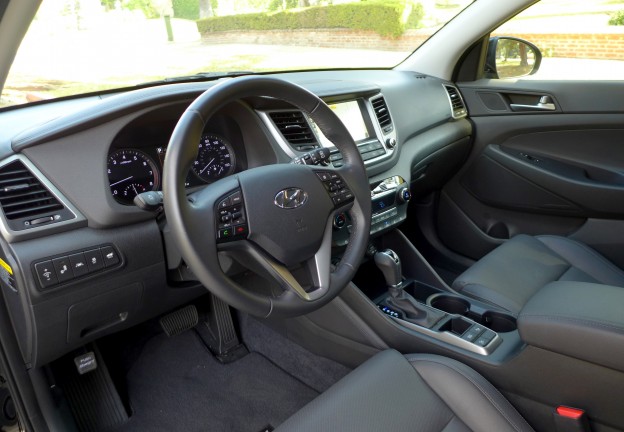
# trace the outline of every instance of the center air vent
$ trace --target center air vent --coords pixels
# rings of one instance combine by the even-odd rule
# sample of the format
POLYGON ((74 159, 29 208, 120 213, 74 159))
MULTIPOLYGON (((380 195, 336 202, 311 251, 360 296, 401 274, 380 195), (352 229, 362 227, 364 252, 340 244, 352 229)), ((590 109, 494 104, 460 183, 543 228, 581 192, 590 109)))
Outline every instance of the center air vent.
POLYGON ((6 218, 10 228, 16 231, 30 228, 44 224, 73 218, 74 216, 31 172, 21 161, 15 161, 0 168, 0 206, 6 218))
POLYGON ((445 88, 448 94, 449 100, 451 104, 453 118, 461 118, 467 116, 467 111, 461 95, 456 87, 448 85, 444 85, 445 88))
POLYGON ((372 106, 378 120, 380 126, 385 134, 392 132, 393 128, 391 117, 384 98, 381 96, 371 100, 372 106))
POLYGON ((288 143, 297 151, 309 151, 314 149, 320 147, 317 140, 306 119, 301 111, 287 111, 282 112, 274 112, 270 113, 270 117, 288 143))

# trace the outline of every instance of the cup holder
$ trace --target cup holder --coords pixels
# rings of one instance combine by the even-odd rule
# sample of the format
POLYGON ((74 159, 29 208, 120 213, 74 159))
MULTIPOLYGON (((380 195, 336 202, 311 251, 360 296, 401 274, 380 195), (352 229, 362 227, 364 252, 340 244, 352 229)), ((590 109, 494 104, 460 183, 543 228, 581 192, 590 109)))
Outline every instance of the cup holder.
POLYGON ((502 333, 509 332, 513 331, 517 329, 517 325, 516 318, 506 314, 495 312, 490 311, 486 311, 483 315, 482 320, 483 325, 498 333, 502 333))
POLYGON ((430 305, 435 308, 451 314, 465 315, 470 309, 470 303, 464 299, 455 296, 447 295, 439 295, 434 297, 430 301, 430 305))

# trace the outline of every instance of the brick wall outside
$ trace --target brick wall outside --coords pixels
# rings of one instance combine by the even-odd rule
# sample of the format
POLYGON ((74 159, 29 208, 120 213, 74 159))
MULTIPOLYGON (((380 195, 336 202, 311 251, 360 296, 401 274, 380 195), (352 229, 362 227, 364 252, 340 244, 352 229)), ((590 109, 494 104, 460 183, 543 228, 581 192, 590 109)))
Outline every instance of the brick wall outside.
MULTIPOLYGON (((411 52, 430 36, 429 34, 418 30, 408 30, 402 37, 395 39, 381 36, 373 32, 344 29, 329 29, 325 30, 283 30, 261 31, 234 31, 207 33, 202 37, 205 42, 211 44, 226 44, 231 43, 254 44, 298 45, 335 48, 369 49, 411 52)), ((506 34, 531 41, 539 47, 545 57, 581 58, 596 59, 611 59, 624 60, 624 28, 615 27, 609 33, 595 34, 560 33, 554 34, 545 33, 535 34, 506 34)))
POLYGON ((527 40, 537 45, 540 49, 544 57, 576 58, 595 59, 624 60, 624 32, 616 30, 612 33, 592 34, 573 33, 557 34, 519 34, 509 35, 527 40))

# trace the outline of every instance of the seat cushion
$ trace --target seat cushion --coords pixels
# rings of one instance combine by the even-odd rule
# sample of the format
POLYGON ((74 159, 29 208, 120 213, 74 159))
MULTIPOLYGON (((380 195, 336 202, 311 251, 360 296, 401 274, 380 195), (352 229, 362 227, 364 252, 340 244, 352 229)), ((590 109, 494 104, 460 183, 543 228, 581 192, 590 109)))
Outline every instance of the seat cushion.
POLYGON ((358 431, 428 432, 499 431, 532 431, 530 427, 511 405, 493 386, 474 370, 456 361, 441 356, 420 354, 404 356, 393 350, 387 350, 373 357, 322 394, 277 428, 276 431, 296 431, 300 432, 333 430, 343 432, 358 431))
POLYGON ((539 236, 517 235, 488 254, 459 276, 452 285, 453 289, 463 294, 497 306, 517 315, 530 298, 540 289, 549 283, 556 281, 570 281, 596 283, 624 287, 624 272, 594 250, 579 242, 561 236, 539 236))

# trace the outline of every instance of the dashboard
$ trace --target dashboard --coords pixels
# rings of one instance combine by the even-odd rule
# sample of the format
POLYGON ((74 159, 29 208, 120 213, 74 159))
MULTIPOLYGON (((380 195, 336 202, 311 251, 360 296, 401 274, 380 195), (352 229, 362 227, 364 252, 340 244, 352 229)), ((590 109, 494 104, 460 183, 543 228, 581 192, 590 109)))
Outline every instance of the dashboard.
MULTIPOLYGON (((172 243, 164 213, 142 211, 133 201, 138 193, 161 190, 168 144, 180 116, 193 100, 216 82, 165 85, 41 104, 0 112, 0 221, 0 283, 25 364, 37 367, 104 335, 135 325, 204 294, 206 289, 197 282, 172 243), (25 187, 36 189, 36 204, 18 200, 25 187)), ((442 185, 462 161, 471 145, 472 125, 451 102, 450 91, 459 92, 450 83, 429 76, 390 70, 356 70, 287 73, 273 75, 300 85, 322 98, 346 125, 360 151, 367 170, 374 210, 371 215, 373 235, 379 235, 405 222, 408 194, 422 196, 442 185), (436 163, 437 154, 444 154, 443 163, 436 163)), ((330 170, 342 167, 342 156, 305 113, 282 101, 258 96, 226 104, 208 121, 197 145, 197 155, 184 181, 189 194, 254 167, 282 163, 318 163, 330 170)), ((337 214, 334 223, 334 254, 339 257, 348 239, 349 221, 345 214, 337 214)), ((225 260, 221 264, 225 272, 245 277, 238 264, 225 260)))

